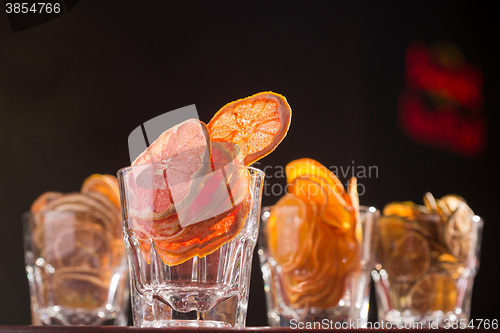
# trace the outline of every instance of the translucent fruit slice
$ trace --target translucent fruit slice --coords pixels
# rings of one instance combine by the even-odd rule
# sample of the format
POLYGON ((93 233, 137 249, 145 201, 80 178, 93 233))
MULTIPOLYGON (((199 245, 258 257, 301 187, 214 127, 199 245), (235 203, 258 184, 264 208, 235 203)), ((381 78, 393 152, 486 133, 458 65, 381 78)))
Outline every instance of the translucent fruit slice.
POLYGON ((275 206, 271 208, 269 219, 267 225, 267 231, 270 253, 277 261, 281 265, 285 267, 289 267, 294 264, 297 254, 302 250, 307 239, 308 231, 311 217, 306 203, 300 198, 294 195, 288 194, 280 199, 275 206))
POLYGON ((419 234, 413 231, 411 231, 406 233, 399 241, 391 256, 390 260, 387 264, 387 268, 389 272, 389 277, 397 281, 404 282, 410 282, 414 281, 427 272, 430 267, 430 252, 429 247, 425 239, 419 234))
POLYGON ((324 221, 338 228, 343 232, 347 232, 354 224, 351 200, 349 196, 345 191, 342 184, 335 174, 318 162, 312 159, 307 158, 303 158, 288 163, 285 169, 287 177, 287 181, 290 185, 296 178, 306 178, 320 185, 326 193, 327 201, 325 209, 321 211, 321 216, 324 221))
POLYGON ((142 153, 136 159, 132 164, 133 166, 156 163, 169 163, 167 168, 161 166, 149 165, 140 170, 136 167, 136 173, 127 180, 131 189, 133 200, 130 200, 131 214, 136 218, 159 219, 174 212, 172 196, 179 202, 189 193, 191 180, 204 175, 209 171, 210 155, 209 135, 206 125, 197 119, 189 119, 165 131, 142 153), (176 194, 170 191, 171 186, 176 184, 176 194))
POLYGON ((113 254, 112 241, 109 234, 101 226, 89 221, 80 221, 73 223, 69 222, 61 226, 53 238, 53 242, 46 244, 44 251, 44 255, 50 260, 52 265, 56 267, 74 267, 98 269, 107 269, 111 263, 113 254))
POLYGON ((409 293, 408 300, 410 308, 423 314, 430 311, 441 311, 445 312, 452 311, 456 305, 458 294, 454 281, 447 275, 439 273, 432 273, 426 275, 414 284, 409 293))
POLYGON ((120 197, 117 178, 113 176, 105 174, 93 174, 85 179, 82 185, 81 193, 86 194, 94 192, 100 193, 104 195, 120 210, 120 197))
POLYGON ((363 231, 360 220, 360 212, 359 208, 360 206, 358 193, 357 186, 357 179, 356 177, 352 177, 349 181, 348 188, 348 192, 351 199, 352 204, 355 217, 356 224, 355 233, 356 240, 357 240, 359 244, 361 244, 363 239, 363 231))
POLYGON ((399 283, 391 280, 389 293, 389 297, 391 304, 391 308, 405 310, 403 309, 407 309, 408 305, 407 296, 410 289, 413 283, 401 282, 399 283))
MULTIPOLYGON (((107 209, 105 205, 99 200, 92 196, 79 193, 67 193, 53 200, 46 204, 45 209, 49 211, 65 212, 63 211, 74 212, 67 218, 72 219, 79 218, 80 216, 87 215, 93 217, 93 222, 102 226, 103 226, 106 231, 114 234, 116 230, 116 226, 120 223, 120 217, 116 208, 111 209, 107 209)), ((50 213, 50 218, 59 213, 50 213)))
POLYGON ((383 210, 383 216, 389 216, 393 215, 401 217, 405 217, 409 219, 413 219, 420 213, 419 210, 418 205, 410 201, 403 202, 392 202, 386 205, 383 210))
POLYGON ((445 227, 444 238, 446 245, 451 253, 461 261, 465 261, 470 253, 472 228, 473 228, 473 219, 474 213, 464 201, 454 211, 454 212, 449 219, 445 227))
POLYGON ((301 199, 305 202, 311 201, 315 203, 317 208, 317 211, 321 213, 325 208, 327 204, 328 200, 326 193, 321 185, 313 181, 308 178, 298 177, 292 182, 288 185, 288 191, 292 194, 301 199))
POLYGON ((56 304, 69 308, 94 309, 105 306, 108 296, 108 281, 102 273, 97 270, 92 270, 68 268, 62 268, 57 270, 54 274, 52 282, 56 304))
POLYGON ((175 240, 165 242, 155 241, 158 253, 162 261, 168 265, 178 265, 196 256, 203 257, 214 252, 223 245, 236 237, 243 226, 248 213, 248 203, 245 201, 236 206, 226 217, 216 216, 209 220, 193 225, 187 227, 188 231, 185 234, 186 240, 179 241, 175 240))
POLYGON ((50 192, 46 192, 41 195, 35 200, 31 206, 31 212, 38 212, 44 210, 49 203, 58 198, 62 196, 63 194, 59 192, 49 191, 50 192))
POLYGON ((455 194, 448 194, 450 195, 446 195, 439 200, 444 203, 449 210, 451 215, 459 206, 466 202, 464 198, 455 194))
POLYGON ((291 116, 291 109, 285 98, 281 95, 271 92, 262 92, 252 96, 229 103, 224 106, 217 112, 209 123, 208 127, 212 141, 232 142, 238 145, 240 149, 240 154, 246 166, 251 164, 272 152, 285 137, 289 128, 291 116))
POLYGON ((378 222, 377 233, 377 245, 376 249, 377 257, 383 267, 385 267, 390 264, 391 257, 401 240, 404 235, 408 230, 407 224, 405 222, 402 218, 395 216, 381 216, 378 222))

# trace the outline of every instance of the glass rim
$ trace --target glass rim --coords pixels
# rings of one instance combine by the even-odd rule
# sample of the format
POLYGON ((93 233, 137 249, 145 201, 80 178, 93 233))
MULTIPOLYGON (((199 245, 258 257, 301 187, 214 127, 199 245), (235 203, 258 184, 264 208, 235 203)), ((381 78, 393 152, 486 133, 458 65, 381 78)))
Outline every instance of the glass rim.
MULTIPOLYGON (((440 221, 441 215, 438 213, 429 213, 418 217, 422 220, 424 220, 427 222, 432 222, 439 223, 440 221)), ((397 214, 385 215, 381 214, 379 218, 398 218, 402 220, 409 221, 416 221, 419 219, 415 218, 411 218, 403 216, 395 215, 397 214)), ((474 213, 471 218, 474 223, 479 223, 483 224, 484 220, 481 216, 474 213)), ((448 218, 448 219, 452 218, 455 213, 454 211, 448 218)))
MULTIPOLYGON (((381 211, 375 207, 373 206, 360 205, 359 208, 360 212, 361 210, 366 211, 372 213, 380 213, 381 211)), ((271 208, 275 206, 276 205, 265 205, 267 206, 262 206, 262 208, 261 208, 263 212, 266 211, 270 210, 271 208)), ((285 205, 288 206, 294 206, 292 205, 285 205)), ((338 205, 340 205, 339 203, 338 205)))
POLYGON ((36 212, 30 211, 26 211, 21 214, 22 217, 24 217, 40 215, 49 213, 54 214, 67 214, 72 213, 70 214, 76 215, 93 214, 94 209, 90 209, 88 210, 82 211, 67 209, 58 210, 56 209, 41 209, 43 210, 35 211, 36 212))
POLYGON ((223 163, 215 162, 217 163, 207 162, 201 162, 171 161, 169 162, 151 163, 135 165, 133 167, 132 165, 125 167, 121 168, 117 171, 117 175, 123 174, 132 170, 140 167, 153 166, 159 166, 157 167, 169 165, 192 164, 204 164, 215 165, 219 166, 230 165, 236 167, 243 168, 254 172, 258 174, 263 177, 265 176, 265 172, 255 167, 243 165, 244 164, 227 163, 223 163))

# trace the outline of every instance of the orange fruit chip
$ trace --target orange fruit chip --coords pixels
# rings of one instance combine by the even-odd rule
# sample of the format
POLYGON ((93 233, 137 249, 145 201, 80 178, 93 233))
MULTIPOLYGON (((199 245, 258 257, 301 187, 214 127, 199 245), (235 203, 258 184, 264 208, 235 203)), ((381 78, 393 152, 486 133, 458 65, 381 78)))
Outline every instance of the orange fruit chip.
POLYGON ((427 272, 430 266, 430 252, 429 247, 425 239, 419 234, 413 231, 408 232, 399 240, 395 249, 391 256, 391 260, 387 264, 387 268, 389 272, 389 276, 396 281, 410 282, 415 280, 427 272))
POLYGON ((72 308, 93 309, 101 307, 106 303, 108 295, 108 280, 99 271, 91 270, 68 268, 62 268, 55 271, 52 283, 56 303, 65 307, 72 308))
POLYGON ((38 212, 44 210, 47 205, 51 202, 57 199, 63 195, 62 193, 58 192, 48 191, 50 192, 46 192, 41 195, 35 200, 31 206, 31 212, 38 212))
POLYGON ((338 228, 344 232, 348 231, 354 224, 353 208, 349 195, 346 193, 342 184, 335 174, 313 159, 303 158, 288 163, 285 169, 288 183, 292 183, 297 177, 306 178, 321 185, 326 194, 327 198, 326 208, 321 212, 321 216, 325 222, 330 224, 338 228))
POLYGON ((45 256, 54 267, 86 267, 96 269, 108 269, 111 262, 113 253, 111 237, 101 226, 89 221, 79 221, 74 223, 70 222, 62 224, 50 243, 46 244, 43 250, 45 256))
POLYGON ((191 119, 167 130, 132 163, 133 166, 144 165, 143 175, 129 180, 130 194, 130 220, 133 231, 139 241, 146 260, 150 260, 153 245, 161 259, 168 265, 176 265, 186 261, 195 256, 203 257, 213 252, 236 236, 243 226, 248 209, 250 178, 248 171, 241 167, 227 168, 241 163, 248 165, 265 156, 275 149, 287 133, 290 124, 291 110, 285 98, 278 94, 269 92, 257 94, 228 104, 219 110, 207 126, 198 120, 191 119))
POLYGON ((474 213, 466 203, 464 202, 456 208, 446 224, 444 232, 444 240, 446 245, 452 254, 462 261, 465 262, 470 254, 470 250, 472 242, 471 235, 473 231, 473 219, 474 213))
POLYGON ((229 215, 222 217, 218 216, 206 221, 193 225, 188 226, 189 230, 186 233, 186 239, 180 241, 174 239, 170 241, 160 242, 155 242, 158 253, 163 262, 169 265, 176 265, 184 262, 196 256, 203 257, 214 252, 223 245, 236 237, 243 226, 248 209, 246 201, 237 206, 229 215))
POLYGON ((383 266, 390 265, 390 261, 391 257, 397 246, 401 241, 403 235, 407 232, 408 228, 404 220, 398 217, 392 216, 381 216, 378 222, 377 229, 377 245, 376 250, 378 259, 383 266))
POLYGON ((270 214, 267 225, 267 230, 270 253, 277 261, 281 265, 285 268, 293 264, 300 250, 304 248, 304 244, 308 239, 308 232, 311 221, 313 212, 303 200, 296 196, 288 194, 282 197, 275 206, 271 208, 270 214))
POLYGON ((315 203, 317 207, 318 212, 322 212, 324 210, 327 203, 327 195, 321 185, 313 181, 308 178, 298 177, 292 182, 288 185, 288 191, 296 196, 306 202, 311 201, 315 203))
POLYGON ((457 289, 453 280, 447 275, 439 273, 433 273, 424 276, 423 278, 416 282, 409 292, 408 299, 409 304, 412 309, 422 313, 429 311, 441 311, 445 312, 452 311, 455 307, 457 301, 458 295, 457 289))
POLYGON ((118 208, 120 208, 120 197, 117 178, 113 176, 105 174, 93 174, 84 180, 83 185, 82 183, 81 193, 86 194, 92 192, 96 192, 100 193, 104 195, 118 208))
POLYGON ((415 203, 408 201, 404 202, 392 202, 386 205, 383 210, 383 215, 385 216, 389 216, 393 215, 401 217, 405 217, 411 219, 415 218, 415 213, 417 209, 417 205, 415 203))
POLYGON ((361 244, 363 240, 363 231, 360 219, 360 212, 359 208, 360 206, 358 193, 357 186, 357 177, 353 177, 349 180, 349 184, 348 190, 352 205, 355 218, 356 226, 355 231, 355 237, 359 244, 361 244))
POLYGON ((229 103, 220 109, 214 116, 208 125, 212 141, 218 141, 231 142, 237 144, 240 149, 240 155, 243 159, 245 165, 251 164, 272 152, 283 139, 286 135, 289 128, 291 117, 291 109, 285 98, 281 95, 271 92, 262 92, 252 96, 229 103))

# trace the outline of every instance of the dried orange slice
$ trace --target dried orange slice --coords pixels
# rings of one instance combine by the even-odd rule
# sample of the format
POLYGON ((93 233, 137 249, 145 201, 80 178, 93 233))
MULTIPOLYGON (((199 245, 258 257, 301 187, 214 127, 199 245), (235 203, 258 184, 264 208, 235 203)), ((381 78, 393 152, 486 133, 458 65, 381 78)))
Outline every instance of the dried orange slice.
POLYGON ((93 174, 85 179, 82 185, 81 193, 86 194, 94 192, 100 193, 104 195, 119 209, 120 207, 120 197, 117 178, 113 176, 105 174, 93 174))
POLYGON ((360 220, 360 212, 359 208, 360 206, 358 193, 357 186, 357 179, 356 177, 352 177, 349 181, 348 187, 348 191, 351 201, 352 204, 355 217, 356 226, 355 231, 355 237, 359 244, 361 244, 363 239, 363 231, 362 226, 360 220))
POLYGON ((351 200, 348 194, 346 193, 342 184, 335 174, 318 162, 312 159, 306 158, 302 158, 288 163, 285 169, 288 184, 292 183, 297 178, 306 178, 319 184, 325 192, 327 197, 327 201, 325 209, 321 211, 321 216, 325 222, 330 224, 338 228, 344 232, 348 231, 354 224, 351 200))
POLYGON ((131 189, 133 200, 130 201, 132 216, 139 218, 154 219, 160 219, 174 212, 173 195, 178 203, 189 193, 191 180, 206 174, 210 163, 210 148, 208 131, 205 124, 195 119, 189 119, 165 131, 142 153, 136 159, 131 165, 146 165, 142 170, 138 171, 134 178, 129 180, 129 185, 131 189), (154 163, 169 163, 168 168, 154 165, 154 163), (172 193, 169 188, 176 184, 176 192, 172 193))
POLYGON ((410 219, 413 219, 417 215, 419 210, 418 206, 414 203, 409 201, 403 202, 392 202, 386 205, 383 210, 383 216, 389 216, 393 215, 410 219))
POLYGON ((105 305, 108 297, 109 281, 101 271, 75 268, 62 268, 55 271, 52 282, 52 286, 56 303, 65 307, 70 308, 93 309, 101 307, 105 305))
POLYGON ((458 294, 456 286, 453 280, 447 275, 439 273, 432 273, 424 276, 423 278, 416 282, 409 292, 408 296, 408 300, 410 308, 423 314, 428 311, 440 311, 447 312, 453 310, 457 302, 458 294))
POLYGON ((425 205, 428 210, 429 213, 437 213, 438 209, 438 206, 436 200, 432 194, 433 193, 427 192, 426 192, 423 198, 424 205, 425 205))
POLYGON ((472 241, 471 237, 473 226, 473 220, 474 213, 467 204, 464 202, 456 208, 446 224, 444 234, 444 241, 450 252, 461 261, 465 262, 470 254, 470 249, 472 241))
POLYGON ((238 145, 240 149, 240 153, 245 165, 249 165, 267 155, 273 151, 283 139, 286 135, 290 125, 291 115, 291 109, 284 96, 278 94, 273 92, 262 92, 227 104, 219 110, 208 124, 209 129, 212 141, 232 142, 238 145))
POLYGON ((439 200, 444 203, 450 212, 450 214, 454 212, 461 205, 466 202, 464 198, 455 194, 448 194, 450 195, 446 195, 439 200))
POLYGON ((429 247, 425 239, 419 234, 413 231, 409 231, 398 242, 397 246, 391 256, 390 260, 386 265, 389 273, 389 277, 397 281, 406 282, 412 282, 427 272, 430 267, 430 252, 429 247))
POLYGON ((48 191, 50 192, 46 192, 41 195, 32 203, 31 208, 31 212, 38 212, 44 210, 49 203, 63 195, 62 193, 58 192, 48 191))
POLYGON ((391 308, 396 309, 401 309, 399 310, 407 309, 408 306, 407 297, 409 290, 411 289, 412 283, 400 282, 391 281, 390 286, 389 295, 389 299, 391 303, 391 308))
POLYGON ((313 181, 308 178, 298 177, 292 182, 288 185, 288 191, 296 196, 306 202, 310 201, 316 203, 317 211, 320 213, 324 210, 327 204, 328 200, 326 193, 321 185, 313 181))
POLYGON ((100 226, 90 221, 79 221, 73 223, 69 222, 60 226, 60 228, 54 236, 51 243, 47 243, 43 251, 44 255, 54 267, 85 267, 104 270, 108 268, 112 261, 113 252, 111 236, 100 226))
POLYGON ((376 249, 377 253, 377 257, 380 262, 383 266, 390 265, 390 259, 395 249, 400 241, 404 235, 408 230, 407 226, 404 220, 398 217, 392 216, 381 216, 377 224, 377 230, 376 228, 377 236, 377 245, 376 249))
POLYGON ((271 208, 270 214, 267 225, 267 231, 269 247, 271 254, 276 261, 286 269, 296 261, 300 250, 304 249, 305 242, 308 240, 309 223, 314 222, 310 220, 315 217, 312 215, 311 208, 301 199, 294 195, 289 194, 282 197, 275 206, 271 208))
POLYGON ((196 256, 203 257, 214 252, 237 235, 242 228, 247 215, 248 207, 247 203, 243 202, 238 206, 228 215, 224 217, 218 216, 206 221, 188 227, 194 228, 186 232, 187 239, 180 241, 174 240, 166 242, 155 242, 158 253, 162 261, 168 265, 176 265, 184 262, 196 256))
POLYGON ((250 180, 248 170, 241 167, 233 169, 225 167, 243 163, 247 166, 273 151, 287 133, 290 122, 291 110, 284 97, 271 92, 257 94, 228 104, 219 110, 207 126, 198 120, 190 119, 166 131, 133 162, 133 166, 145 165, 139 177, 129 180, 130 194, 130 220, 132 228, 141 245, 146 260, 150 260, 152 245, 166 265, 176 265, 186 261, 195 256, 203 257, 213 252, 236 236, 242 227, 248 210, 248 203, 250 180))

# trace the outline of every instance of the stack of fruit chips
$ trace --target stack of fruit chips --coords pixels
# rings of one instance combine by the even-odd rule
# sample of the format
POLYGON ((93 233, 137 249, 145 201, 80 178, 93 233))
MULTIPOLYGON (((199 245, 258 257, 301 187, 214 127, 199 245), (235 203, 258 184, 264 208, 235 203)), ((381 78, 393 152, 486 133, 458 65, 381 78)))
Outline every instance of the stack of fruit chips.
POLYGON ((43 287, 48 291, 54 290, 55 304, 70 308, 94 309, 103 306, 107 301, 109 285, 113 268, 120 264, 124 257, 125 249, 122 236, 119 191, 116 176, 95 174, 84 181, 80 192, 71 193, 47 192, 38 197, 31 206, 31 212, 35 221, 35 226, 33 230, 33 238, 34 250, 43 260, 48 272, 53 272, 53 277, 46 281, 51 281, 51 285, 43 287))
POLYGON ((359 220, 359 203, 356 188, 356 178, 352 178, 349 183, 349 194, 345 191, 341 182, 329 169, 312 159, 304 158, 289 163, 286 167, 288 193, 284 196, 271 208, 266 230, 269 253, 280 266, 282 283, 289 306, 298 309, 327 309, 335 307, 344 295, 351 273, 360 270, 360 245, 362 237, 362 231, 359 220))
POLYGON ((130 227, 141 248, 141 253, 149 264, 152 245, 165 264, 173 266, 184 263, 194 257, 203 257, 212 253, 235 237, 243 226, 248 209, 250 178, 247 169, 240 166, 248 166, 273 151, 286 135, 290 125, 291 109, 283 96, 272 92, 263 92, 227 104, 219 110, 208 124, 196 119, 189 119, 165 131, 143 152, 131 163, 138 177, 125 179, 130 227))
POLYGON ((474 230, 474 218, 478 219, 462 197, 455 195, 447 195, 437 200, 430 192, 424 195, 424 205, 418 205, 412 202, 394 202, 386 205, 378 224, 378 242, 376 252, 379 264, 378 268, 387 271, 387 282, 379 287, 384 298, 383 302, 389 305, 389 308, 400 312, 409 311, 415 315, 423 315, 436 311, 449 312, 457 309, 464 298, 465 289, 459 285, 464 282, 463 278, 473 276, 473 270, 478 266, 476 249, 477 241, 477 230, 474 230))

